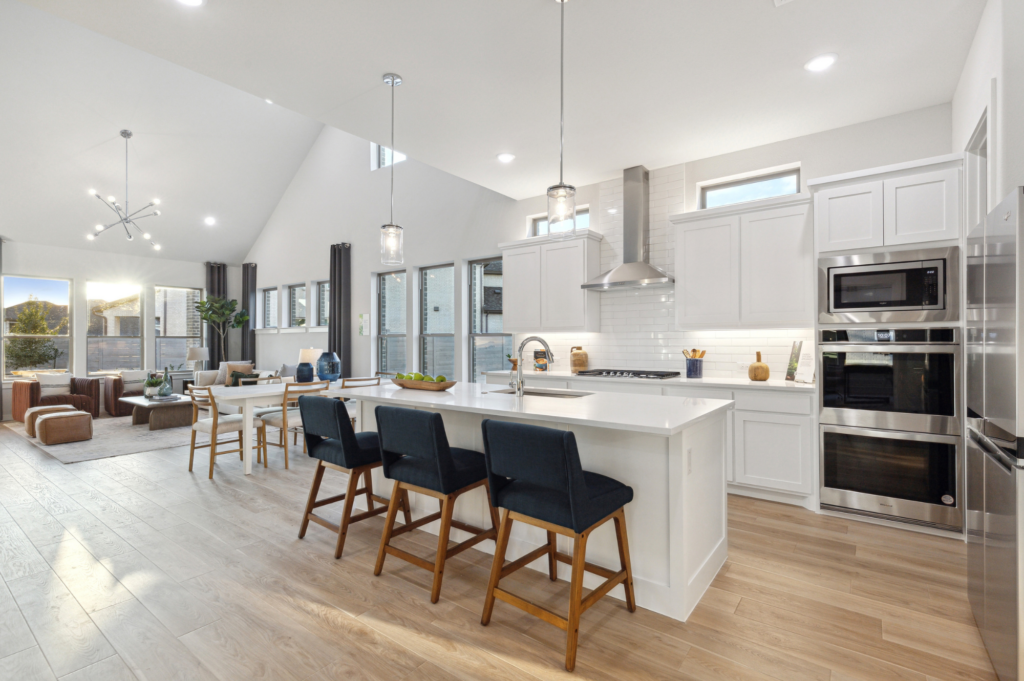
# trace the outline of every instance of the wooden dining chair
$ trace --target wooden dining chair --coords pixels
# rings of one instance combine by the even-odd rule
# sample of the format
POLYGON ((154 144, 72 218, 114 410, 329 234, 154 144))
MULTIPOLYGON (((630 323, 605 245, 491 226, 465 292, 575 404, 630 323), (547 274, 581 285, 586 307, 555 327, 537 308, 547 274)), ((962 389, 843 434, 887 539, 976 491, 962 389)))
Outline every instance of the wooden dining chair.
POLYGON ((189 472, 193 470, 195 449, 210 448, 209 479, 213 478, 214 465, 216 457, 223 454, 238 453, 241 460, 243 437, 249 437, 250 428, 256 427, 257 433, 257 450, 258 462, 261 457, 265 464, 267 455, 266 426, 262 419, 254 417, 251 423, 245 424, 243 414, 220 414, 211 386, 199 387, 193 386, 189 391, 193 407, 193 419, 191 437, 189 464, 189 472), (210 443, 203 445, 196 445, 197 436, 200 432, 210 434, 210 443), (236 440, 218 441, 218 435, 234 432, 238 434, 236 440), (238 449, 218 450, 219 445, 238 444, 238 449), (199 418, 199 410, 209 410, 209 418, 199 418))
MULTIPOLYGON (((318 395, 329 387, 330 381, 318 381, 311 383, 286 383, 281 405, 266 413, 262 413, 260 417, 266 425, 279 428, 280 432, 279 443, 269 443, 284 449, 285 469, 289 467, 288 457, 289 453, 288 434, 292 433, 297 437, 302 431, 302 420, 299 408, 291 406, 292 402, 296 404, 301 395, 318 395)), ((306 444, 304 439, 302 451, 306 452, 306 444)), ((268 463, 264 457, 264 466, 268 463)))

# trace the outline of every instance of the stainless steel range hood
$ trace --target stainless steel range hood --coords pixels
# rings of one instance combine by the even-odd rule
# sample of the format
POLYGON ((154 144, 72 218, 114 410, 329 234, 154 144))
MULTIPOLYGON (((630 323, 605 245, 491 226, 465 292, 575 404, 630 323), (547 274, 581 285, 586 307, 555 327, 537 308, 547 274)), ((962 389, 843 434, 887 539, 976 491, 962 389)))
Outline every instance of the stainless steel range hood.
POLYGON ((649 264, 649 172, 643 165, 624 170, 623 178, 623 264, 618 266, 583 284, 582 289, 609 290, 666 286, 674 283, 674 278, 659 268, 649 264))

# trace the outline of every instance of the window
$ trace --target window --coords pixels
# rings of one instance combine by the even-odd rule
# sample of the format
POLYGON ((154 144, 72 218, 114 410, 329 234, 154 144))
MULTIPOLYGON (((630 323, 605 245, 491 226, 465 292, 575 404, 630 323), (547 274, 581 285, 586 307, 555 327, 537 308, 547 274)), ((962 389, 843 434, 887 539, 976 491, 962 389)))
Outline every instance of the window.
POLYGON ((305 285, 288 286, 289 327, 302 327, 306 325, 307 314, 306 287, 305 285))
POLYGON ((510 369, 511 365, 505 355, 513 353, 514 337, 503 332, 502 301, 502 258, 494 258, 470 263, 469 302, 470 331, 469 336, 469 361, 471 381, 482 383, 487 382, 482 372, 510 369))
MULTIPOLYGON (((530 236, 542 236, 549 234, 547 215, 533 218, 530 236)), ((576 225, 576 229, 579 230, 589 229, 589 209, 586 207, 577 208, 576 225)))
POLYGON ((263 289, 262 298, 262 328, 271 329, 277 328, 278 298, 278 292, 276 288, 263 289))
POLYGON ((779 172, 701 187, 701 208, 703 209, 798 193, 800 186, 800 174, 799 167, 779 172))
POLYGON ((420 292, 421 300, 421 370, 424 375, 436 376, 441 375, 451 379, 454 373, 454 265, 437 266, 420 270, 421 280, 420 292))
POLYGON ((113 284, 88 282, 86 286, 87 308, 87 373, 127 370, 139 370, 143 369, 140 299, 141 287, 133 284, 113 284))
POLYGON ((317 304, 318 302, 316 326, 327 326, 329 322, 330 288, 330 281, 322 281, 317 284, 317 304))
POLYGON ((69 308, 70 292, 70 282, 66 280, 41 279, 25 277, 3 276, 3 303, 4 309, 3 344, 5 375, 10 378, 22 371, 63 369, 67 370, 71 365, 71 340, 69 308))
POLYGON ((406 271, 378 274, 378 371, 390 373, 406 373, 406 271))
POLYGON ((188 362, 186 358, 189 348, 202 346, 203 324, 195 305, 202 300, 202 289, 189 288, 155 287, 154 327, 156 360, 155 367, 158 371, 168 367, 171 371, 189 369, 194 369, 195 361, 188 362))
POLYGON ((408 157, 400 152, 396 152, 392 153, 392 150, 384 146, 371 143, 371 170, 375 170, 392 165, 393 156, 396 164, 402 162, 408 157))

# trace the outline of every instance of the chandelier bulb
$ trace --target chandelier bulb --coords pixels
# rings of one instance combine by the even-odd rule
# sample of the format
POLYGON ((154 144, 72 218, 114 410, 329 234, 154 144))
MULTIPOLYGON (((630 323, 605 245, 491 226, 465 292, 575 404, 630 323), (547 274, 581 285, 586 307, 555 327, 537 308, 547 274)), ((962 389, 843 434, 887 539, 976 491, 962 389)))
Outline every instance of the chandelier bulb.
POLYGON ((107 198, 108 202, 114 203, 116 200, 117 199, 113 196, 108 196, 107 198))
POLYGON ((98 231, 102 231, 104 228, 104 226, 100 224, 98 224, 95 226, 95 230, 98 231))
POLYGON ((89 194, 95 196, 97 193, 98 192, 94 189, 90 189, 89 192, 89 194))
POLYGON ((151 235, 149 233, 145 233, 144 232, 143 237, 145 240, 149 240, 151 239, 151 235))
POLYGON ((161 246, 158 244, 154 244, 153 246, 154 250, 158 250, 157 251, 161 250, 161 246))
POLYGON ((151 202, 155 205, 159 205, 161 202, 159 198, 154 198, 151 202))
POLYGON ((87 234, 87 240, 91 240, 89 241, 95 240, 95 235, 91 234, 87 234))
POLYGON ((157 210, 155 210, 154 213, 154 215, 158 216, 161 215, 161 211, 157 210))

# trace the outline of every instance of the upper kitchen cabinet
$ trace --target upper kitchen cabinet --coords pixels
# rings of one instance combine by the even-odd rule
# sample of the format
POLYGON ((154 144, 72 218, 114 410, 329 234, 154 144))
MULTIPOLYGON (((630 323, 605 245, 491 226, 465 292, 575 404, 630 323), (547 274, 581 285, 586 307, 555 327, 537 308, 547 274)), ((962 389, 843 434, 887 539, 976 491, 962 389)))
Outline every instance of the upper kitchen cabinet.
POLYGON ((554 240, 548 237, 535 237, 515 242, 499 244, 503 259, 503 329, 507 332, 574 331, 600 331, 600 302, 598 292, 582 290, 581 285, 600 273, 600 234, 587 230, 570 240, 554 240))
POLYGON ((670 221, 676 226, 675 291, 677 328, 714 327, 776 327, 809 326, 814 320, 813 297, 813 232, 809 195, 795 195, 670 216, 670 221))
POLYGON ((818 252, 824 252, 951 240, 960 238, 960 178, 962 158, 959 154, 945 156, 812 180, 807 184, 815 193, 815 228, 818 252))

